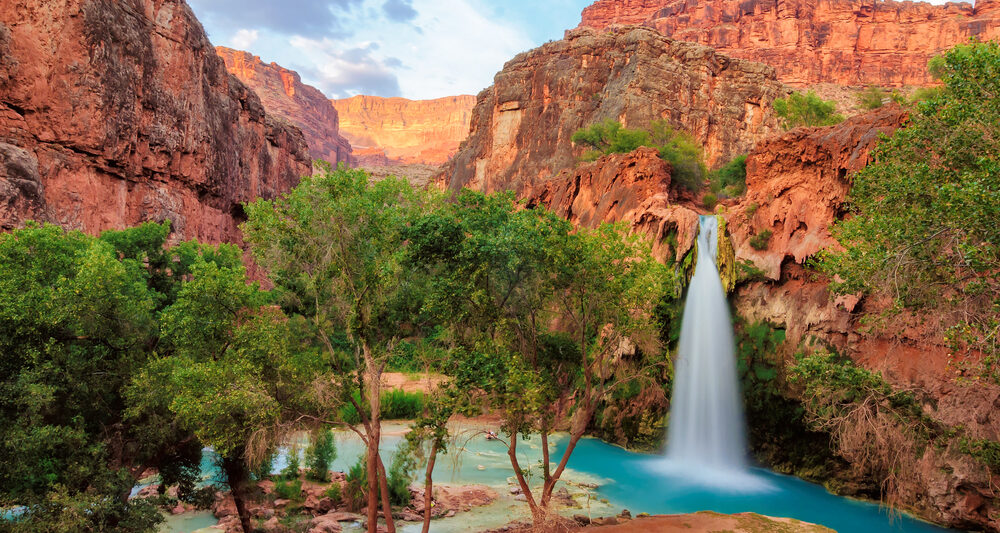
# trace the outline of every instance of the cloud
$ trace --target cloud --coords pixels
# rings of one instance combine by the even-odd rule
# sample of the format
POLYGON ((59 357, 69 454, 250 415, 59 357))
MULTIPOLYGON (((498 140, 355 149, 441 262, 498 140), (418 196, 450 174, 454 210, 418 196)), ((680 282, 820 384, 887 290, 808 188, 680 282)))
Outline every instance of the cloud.
POLYGON ((407 22, 413 20, 418 16, 418 12, 412 7, 412 0, 388 0, 383 4, 382 8, 387 18, 392 21, 399 22, 407 22))
POLYGON ((301 55, 304 66, 295 66, 303 76, 331 98, 343 98, 360 94, 383 96, 397 96, 401 93, 397 76, 385 62, 372 55, 380 48, 377 43, 371 42, 347 49, 342 49, 343 44, 330 38, 317 40, 297 36, 288 41, 301 55))
POLYGON ((363 4, 362 0, 190 0, 189 3, 199 16, 204 17, 216 27, 258 27, 289 35, 301 35, 316 38, 337 34, 349 35, 353 29, 345 20, 357 6, 363 4))
POLYGON ((229 44, 232 48, 240 50, 248 50, 259 38, 259 30, 239 29, 229 40, 229 44))

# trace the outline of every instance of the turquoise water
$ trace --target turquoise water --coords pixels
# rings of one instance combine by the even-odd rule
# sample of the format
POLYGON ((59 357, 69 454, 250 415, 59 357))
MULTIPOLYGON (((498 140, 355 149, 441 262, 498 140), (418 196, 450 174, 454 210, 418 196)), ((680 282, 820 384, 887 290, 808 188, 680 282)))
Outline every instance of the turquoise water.
MULTIPOLYGON (((753 469, 754 484, 741 479, 741 486, 758 486, 755 492, 727 492, 718 488, 706 489, 690 484, 683 474, 672 475, 664 471, 664 460, 658 455, 633 453, 596 439, 587 438, 580 441, 571 458, 564 479, 575 483, 598 483, 591 505, 594 516, 615 514, 625 507, 633 513, 676 514, 708 510, 724 513, 750 512, 779 517, 788 517, 823 525, 843 533, 926 533, 950 531, 898 513, 890 513, 876 504, 836 496, 829 493, 821 486, 761 469, 753 469), (599 499, 608 499, 608 504, 600 504, 599 499)), ((482 484, 493 487, 502 497, 495 504, 447 519, 435 521, 434 531, 468 531, 473 523, 479 529, 497 527, 517 518, 528 518, 526 504, 514 501, 507 490, 512 473, 504 444, 486 440, 476 428, 466 428, 450 447, 451 453, 439 457, 435 470, 435 483, 482 484)), ((353 433, 337 432, 338 455, 332 470, 346 471, 364 451, 360 441, 353 433)), ((541 456, 539 438, 519 442, 521 466, 537 473, 541 456)), ((402 424, 387 425, 381 449, 384 460, 388 462, 401 440, 402 424)), ((173 520, 163 531, 176 533, 202 527, 213 519, 203 515, 183 524, 173 520)), ((565 439, 558 437, 553 446, 552 460, 557 461, 563 451, 565 439)), ((203 463, 205 478, 213 477, 217 472, 207 454, 203 463)), ((275 462, 273 470, 277 472, 286 464, 283 454, 275 462)), ((533 485, 541 482, 536 474, 530 479, 533 485)), ((586 497, 577 497, 578 502, 585 503, 586 497)))

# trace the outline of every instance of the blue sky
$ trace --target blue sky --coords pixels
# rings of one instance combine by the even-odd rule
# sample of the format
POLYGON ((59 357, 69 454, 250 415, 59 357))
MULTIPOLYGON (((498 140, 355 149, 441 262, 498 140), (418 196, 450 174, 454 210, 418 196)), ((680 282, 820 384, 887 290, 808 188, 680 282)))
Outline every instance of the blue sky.
POLYGON ((214 44, 241 49, 299 72, 305 82, 317 87, 333 99, 363 94, 421 99, 461 94, 475 94, 492 83, 493 75, 513 56, 550 40, 561 39, 564 30, 577 26, 582 9, 593 0, 188 0, 214 44))

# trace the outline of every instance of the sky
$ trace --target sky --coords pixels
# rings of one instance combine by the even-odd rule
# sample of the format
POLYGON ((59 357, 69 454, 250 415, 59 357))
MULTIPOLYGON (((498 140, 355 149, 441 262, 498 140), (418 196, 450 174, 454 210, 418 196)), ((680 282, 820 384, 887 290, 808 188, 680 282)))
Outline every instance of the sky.
POLYGON ((343 98, 361 94, 426 99, 462 94, 475 94, 492 84, 493 76, 514 56, 546 42, 561 39, 564 31, 579 24, 581 10, 594 0, 188 0, 214 44, 244 50, 298 72, 306 84, 313 85, 332 98, 343 98))

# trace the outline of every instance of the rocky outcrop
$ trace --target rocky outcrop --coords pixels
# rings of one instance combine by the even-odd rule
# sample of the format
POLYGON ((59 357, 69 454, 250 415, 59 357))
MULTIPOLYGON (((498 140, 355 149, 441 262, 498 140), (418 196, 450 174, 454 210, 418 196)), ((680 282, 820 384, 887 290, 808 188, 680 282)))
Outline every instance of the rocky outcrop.
MULTIPOLYGON (((837 244, 830 234, 830 226, 840 218, 853 173, 868 164, 880 133, 890 133, 906 123, 907 113, 891 105, 832 127, 794 130, 761 143, 747 158, 747 195, 725 215, 738 259, 753 261, 766 279, 741 284, 732 296, 738 314, 749 322, 766 322, 786 330, 785 360, 807 345, 823 344, 853 359, 859 365, 880 373, 895 389, 912 391, 924 401, 925 414, 947 427, 960 427, 970 438, 1000 440, 1000 387, 977 380, 961 379, 964 363, 976 364, 976 354, 958 355, 945 342, 944 330, 952 319, 927 310, 918 315, 906 312, 884 313, 892 303, 871 298, 834 297, 828 289, 829 280, 805 266, 806 259, 823 249, 836 249, 837 244), (753 236, 770 230, 770 239, 758 241, 764 249, 758 250, 749 244, 753 236), (875 323, 865 319, 871 316, 881 317, 875 323)), ((897 499, 905 506, 931 520, 962 528, 1000 528, 1000 513, 987 469, 968 455, 956 452, 954 444, 922 447, 919 455, 901 457, 904 481, 899 485, 897 499)))
POLYGON ((224 61, 228 70, 257 93, 266 111, 273 116, 281 118, 301 129, 309 146, 309 151, 313 159, 319 159, 335 164, 342 162, 350 165, 352 161, 352 148, 350 143, 340 132, 338 112, 318 89, 302 83, 299 74, 274 63, 265 64, 259 57, 245 52, 217 46, 215 50, 224 61))
POLYGON ((839 218, 851 184, 851 175, 868 164, 871 152, 882 134, 890 134, 903 125, 909 115, 906 111, 893 104, 868 114, 854 117, 838 125, 822 128, 800 128, 763 141, 747 157, 747 192, 738 205, 728 211, 727 216, 737 258, 753 261, 770 278, 776 280, 780 277, 782 264, 788 260, 801 264, 822 249, 836 245, 830 233, 830 225, 839 218))
POLYGON ((605 222, 628 222, 633 230, 649 236, 652 240, 654 257, 663 262, 679 260, 692 248, 698 230, 698 214, 690 209, 671 204, 671 184, 670 165, 658 157, 658 152, 651 148, 640 148, 632 153, 609 155, 545 183, 540 191, 526 193, 527 206, 543 205, 577 225, 593 228, 605 222))
POLYGON ((735 155, 749 151, 757 141, 778 130, 769 104, 784 93, 771 68, 757 63, 728 58, 705 46, 675 41, 646 28, 628 27, 601 31, 586 29, 568 32, 566 38, 515 57, 495 78, 494 85, 479 94, 472 118, 471 133, 453 160, 447 165, 441 178, 453 191, 465 187, 486 191, 508 189, 520 192, 539 189, 539 185, 574 167, 584 148, 574 146, 570 137, 580 128, 607 119, 616 119, 631 128, 644 128, 656 119, 664 119, 672 126, 689 132, 704 145, 709 164, 722 162, 735 155))
POLYGON ((428 100, 410 100, 402 98, 386 98, 371 96, 361 96, 331 101, 340 114, 342 131, 352 144, 366 154, 358 162, 363 166, 410 164, 440 165, 454 155, 462 141, 468 136, 472 109, 475 104, 475 96, 464 95, 428 100))
POLYGON ((765 63, 774 67, 780 79, 791 86, 806 86, 818 83, 891 86, 933 84, 926 65, 929 59, 944 50, 975 37, 985 40, 1000 37, 1000 1, 980 0, 975 7, 967 3, 930 4, 925 2, 852 0, 599 0, 583 11, 581 27, 605 28, 613 24, 640 24, 655 28, 671 38, 708 45, 727 55, 765 63))
POLYGON ((188 6, 181 0, 8 0, 0 4, 0 227, 11 228, 32 217, 91 232, 133 225, 147 220, 173 220, 174 239, 197 238, 211 243, 237 240, 242 203, 259 196, 272 197, 292 187, 310 168, 302 133, 268 116, 255 93, 229 74, 188 6))

